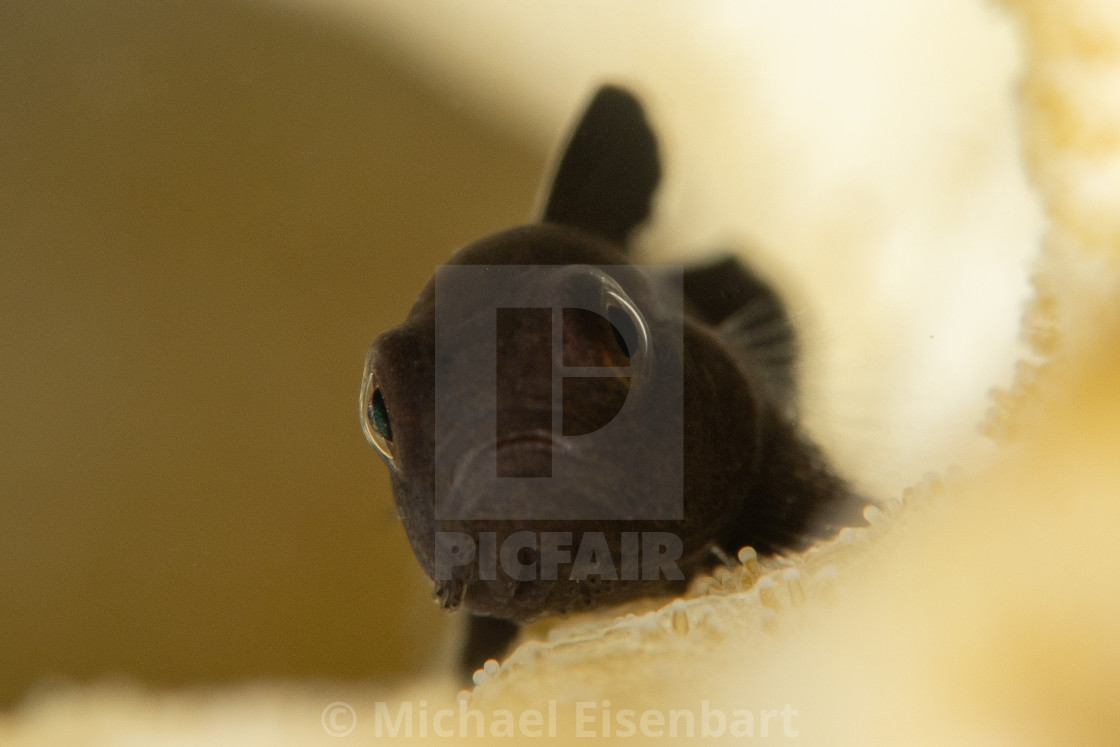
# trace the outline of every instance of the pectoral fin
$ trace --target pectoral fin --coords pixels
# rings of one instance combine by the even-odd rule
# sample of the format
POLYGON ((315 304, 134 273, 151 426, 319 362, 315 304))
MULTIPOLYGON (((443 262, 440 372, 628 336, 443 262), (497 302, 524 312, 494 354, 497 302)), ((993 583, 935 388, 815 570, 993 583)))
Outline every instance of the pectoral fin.
POLYGON ((797 410, 796 383, 795 377, 799 348, 796 332, 776 291, 734 256, 727 255, 717 260, 687 269, 683 278, 684 295, 690 311, 718 329, 730 346, 753 368, 762 374, 778 406, 786 414, 794 418, 797 410))

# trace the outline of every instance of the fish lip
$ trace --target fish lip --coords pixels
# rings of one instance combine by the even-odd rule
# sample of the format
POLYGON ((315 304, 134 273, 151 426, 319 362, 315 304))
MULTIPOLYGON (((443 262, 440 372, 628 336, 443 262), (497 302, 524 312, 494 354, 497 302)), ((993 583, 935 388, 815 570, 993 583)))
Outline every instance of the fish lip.
POLYGON ((495 453, 507 448, 529 447, 554 452, 570 452, 570 445, 562 437, 558 438, 555 434, 541 429, 532 429, 534 430, 521 431, 499 438, 494 442, 493 447, 495 453))
POLYGON ((459 495, 469 503, 462 508, 468 508, 470 502, 487 500, 488 496, 484 494, 472 495, 463 488, 480 469, 480 464, 496 458, 498 452, 504 449, 521 449, 547 451, 551 453, 554 459, 561 459, 584 464, 588 462, 587 458, 570 438, 542 429, 522 430, 494 439, 487 439, 470 448, 463 450, 455 459, 449 475, 448 495, 459 495))

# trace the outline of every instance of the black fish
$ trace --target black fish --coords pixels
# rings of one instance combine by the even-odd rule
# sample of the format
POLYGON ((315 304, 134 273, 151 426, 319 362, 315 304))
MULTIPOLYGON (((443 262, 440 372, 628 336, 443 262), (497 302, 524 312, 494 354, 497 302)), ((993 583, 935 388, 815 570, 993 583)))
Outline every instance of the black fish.
POLYGON ((752 545, 760 554, 799 550, 848 526, 862 525, 867 500, 855 494, 798 427, 794 372, 798 344, 777 293, 730 255, 680 273, 630 264, 628 238, 649 215, 660 172, 657 142, 635 97, 619 87, 601 87, 577 126, 557 167, 540 221, 491 235, 458 251, 422 291, 404 323, 379 336, 368 353, 361 396, 362 427, 389 467, 398 512, 415 553, 447 610, 463 606, 475 614, 464 663, 473 668, 506 646, 519 622, 682 589, 689 576, 712 565, 714 554, 752 545))

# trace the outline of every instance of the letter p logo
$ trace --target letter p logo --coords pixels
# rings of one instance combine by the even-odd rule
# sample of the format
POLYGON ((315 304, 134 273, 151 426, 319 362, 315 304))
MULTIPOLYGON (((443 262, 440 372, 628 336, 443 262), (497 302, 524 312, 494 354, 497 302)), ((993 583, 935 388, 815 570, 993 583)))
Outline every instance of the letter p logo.
POLYGON ((603 428, 621 412, 630 390, 630 355, 640 353, 639 326, 617 306, 610 306, 610 318, 585 308, 496 308, 496 436, 497 477, 551 477, 554 418, 560 414, 560 437, 584 436, 603 428), (554 328, 558 311, 560 332, 554 328), (536 445, 536 456, 527 447, 536 445), (559 402, 554 401, 558 390, 559 402))
POLYGON ((657 307, 641 310, 623 286, 635 285, 649 297, 651 282, 638 266, 457 266, 438 267, 435 277, 435 462, 437 519, 677 519, 683 517, 682 354, 679 273, 659 267, 657 307))

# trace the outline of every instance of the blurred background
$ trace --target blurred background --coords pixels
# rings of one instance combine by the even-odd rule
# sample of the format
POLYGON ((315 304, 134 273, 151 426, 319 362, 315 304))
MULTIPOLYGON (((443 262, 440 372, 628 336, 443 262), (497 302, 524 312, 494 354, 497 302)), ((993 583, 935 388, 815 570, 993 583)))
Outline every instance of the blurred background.
POLYGON ((1006 22, 985 4, 968 0, 741 2, 612 2, 209 0, 158 3, 8 0, 0 11, 0 703, 12 703, 32 687, 122 675, 160 686, 267 678, 394 679, 445 666, 456 622, 436 609, 393 510, 386 471, 357 427, 357 394, 365 349, 379 332, 401 320, 435 265, 472 238, 528 219, 551 150, 594 85, 606 78, 631 84, 644 96, 664 145, 668 179, 642 246, 650 259, 682 261, 719 249, 740 250, 788 291, 807 339, 807 424, 847 472, 870 492, 885 496, 976 449, 989 387, 1009 381, 1016 354, 1018 317, 1043 221, 1020 166, 1013 96, 1020 55, 1006 22))
POLYGON ((401 319, 436 264, 467 240, 527 218, 545 156, 511 131, 499 132, 418 83, 415 71, 383 47, 334 24, 277 8, 210 0, 162 3, 34 1, 0 5, 0 637, 0 700, 8 702, 42 678, 87 679, 120 673, 162 685, 279 676, 375 677, 416 671, 433 663, 448 620, 431 601, 430 585, 414 561, 392 505, 387 473, 358 427, 357 396, 366 348, 378 333, 401 319))

